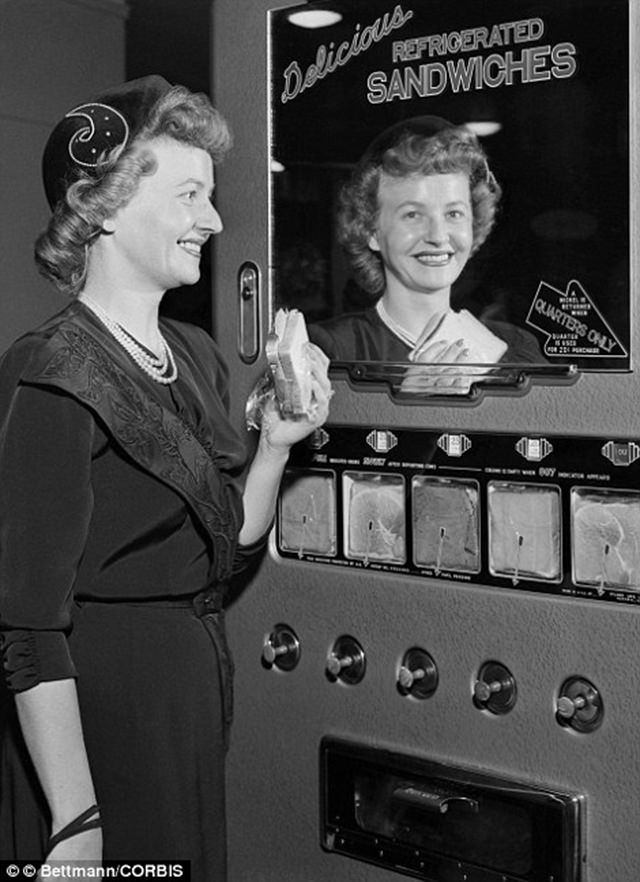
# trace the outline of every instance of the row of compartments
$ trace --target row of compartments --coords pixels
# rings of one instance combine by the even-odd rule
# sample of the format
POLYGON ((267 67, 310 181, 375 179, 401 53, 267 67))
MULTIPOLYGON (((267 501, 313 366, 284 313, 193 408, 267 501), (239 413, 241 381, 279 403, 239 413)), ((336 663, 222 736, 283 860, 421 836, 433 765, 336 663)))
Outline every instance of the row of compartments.
MULTIPOLYGON (((562 489, 558 486, 490 480, 483 489, 476 479, 345 471, 340 476, 329 470, 287 470, 280 497, 277 534, 280 551, 299 555, 339 556, 368 563, 374 561, 400 566, 411 564, 419 569, 477 575, 482 569, 481 525, 483 500, 486 507, 488 569, 492 576, 560 583, 564 578, 562 489)), ((570 488, 569 521, 572 579, 576 585, 640 590, 640 492, 575 486, 570 488)))

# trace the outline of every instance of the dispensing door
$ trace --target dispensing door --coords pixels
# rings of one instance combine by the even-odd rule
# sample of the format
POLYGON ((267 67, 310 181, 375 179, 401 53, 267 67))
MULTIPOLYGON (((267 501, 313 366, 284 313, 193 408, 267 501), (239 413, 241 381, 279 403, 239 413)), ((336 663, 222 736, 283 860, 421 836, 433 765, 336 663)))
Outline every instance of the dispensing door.
POLYGON ((276 308, 300 309, 312 323, 370 306, 336 243, 335 214, 339 190, 375 135, 400 121, 427 114, 469 126, 478 134, 503 192, 498 222, 453 287, 452 309, 467 310, 486 326, 503 321, 536 341, 540 358, 474 364, 453 390, 428 366, 344 357, 331 364, 335 393, 329 423, 291 454, 267 557, 230 606, 227 622, 236 664, 236 711, 228 769, 230 877, 234 882, 391 882, 399 878, 523 882, 615 882, 640 878, 640 701, 640 431, 637 418, 639 325, 630 299, 637 273, 637 82, 638 12, 630 0, 491 0, 481 3, 462 0, 342 0, 281 4, 260 0, 215 0, 213 36, 213 94, 235 132, 235 150, 218 173, 217 203, 226 224, 214 254, 214 327, 231 366, 234 419, 243 421, 245 400, 265 368, 264 347, 276 308))

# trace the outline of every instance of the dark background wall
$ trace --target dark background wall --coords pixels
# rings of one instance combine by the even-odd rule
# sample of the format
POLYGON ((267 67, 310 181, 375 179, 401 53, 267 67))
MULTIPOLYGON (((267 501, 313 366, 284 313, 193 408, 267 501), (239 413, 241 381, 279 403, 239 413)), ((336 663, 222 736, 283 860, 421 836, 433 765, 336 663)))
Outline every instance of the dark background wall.
MULTIPOLYGON (((126 27, 126 77, 132 79, 155 73, 163 76, 172 83, 181 84, 192 90, 211 94, 211 24, 212 0, 129 0, 129 15, 126 27)), ((201 280, 198 284, 168 292, 163 301, 162 310, 165 315, 197 324, 212 331, 211 290, 211 250, 210 245, 203 251, 201 280)))

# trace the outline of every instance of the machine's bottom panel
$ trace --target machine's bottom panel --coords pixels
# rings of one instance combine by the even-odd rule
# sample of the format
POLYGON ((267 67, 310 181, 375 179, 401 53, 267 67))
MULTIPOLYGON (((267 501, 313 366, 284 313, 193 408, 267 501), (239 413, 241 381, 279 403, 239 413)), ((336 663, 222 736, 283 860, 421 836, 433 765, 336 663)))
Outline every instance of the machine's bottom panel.
POLYGON ((581 878, 582 855, 581 836, 583 800, 578 796, 533 787, 427 761, 413 756, 399 754, 326 737, 321 743, 321 831, 323 848, 430 882, 578 882, 581 878))

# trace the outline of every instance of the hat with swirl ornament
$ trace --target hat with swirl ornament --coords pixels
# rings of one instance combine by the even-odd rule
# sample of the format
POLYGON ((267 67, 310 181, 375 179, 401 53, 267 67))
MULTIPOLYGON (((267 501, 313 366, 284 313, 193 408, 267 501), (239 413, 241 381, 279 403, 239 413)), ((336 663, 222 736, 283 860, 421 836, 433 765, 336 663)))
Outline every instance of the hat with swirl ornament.
POLYGON ((395 123, 376 136, 366 149, 360 160, 362 164, 367 163, 380 164, 385 151, 397 145, 400 140, 406 136, 417 135, 427 139, 439 134, 444 130, 457 128, 455 124, 443 118, 432 115, 423 115, 401 120, 395 123))
POLYGON ((64 199, 68 187, 80 177, 88 175, 98 178, 101 173, 101 164, 106 155, 119 148, 116 157, 132 142, 149 118, 154 107, 160 98, 172 87, 162 76, 151 75, 127 82, 95 96, 89 101, 73 107, 54 128, 45 147, 42 163, 42 169, 45 192, 51 208, 64 199))

